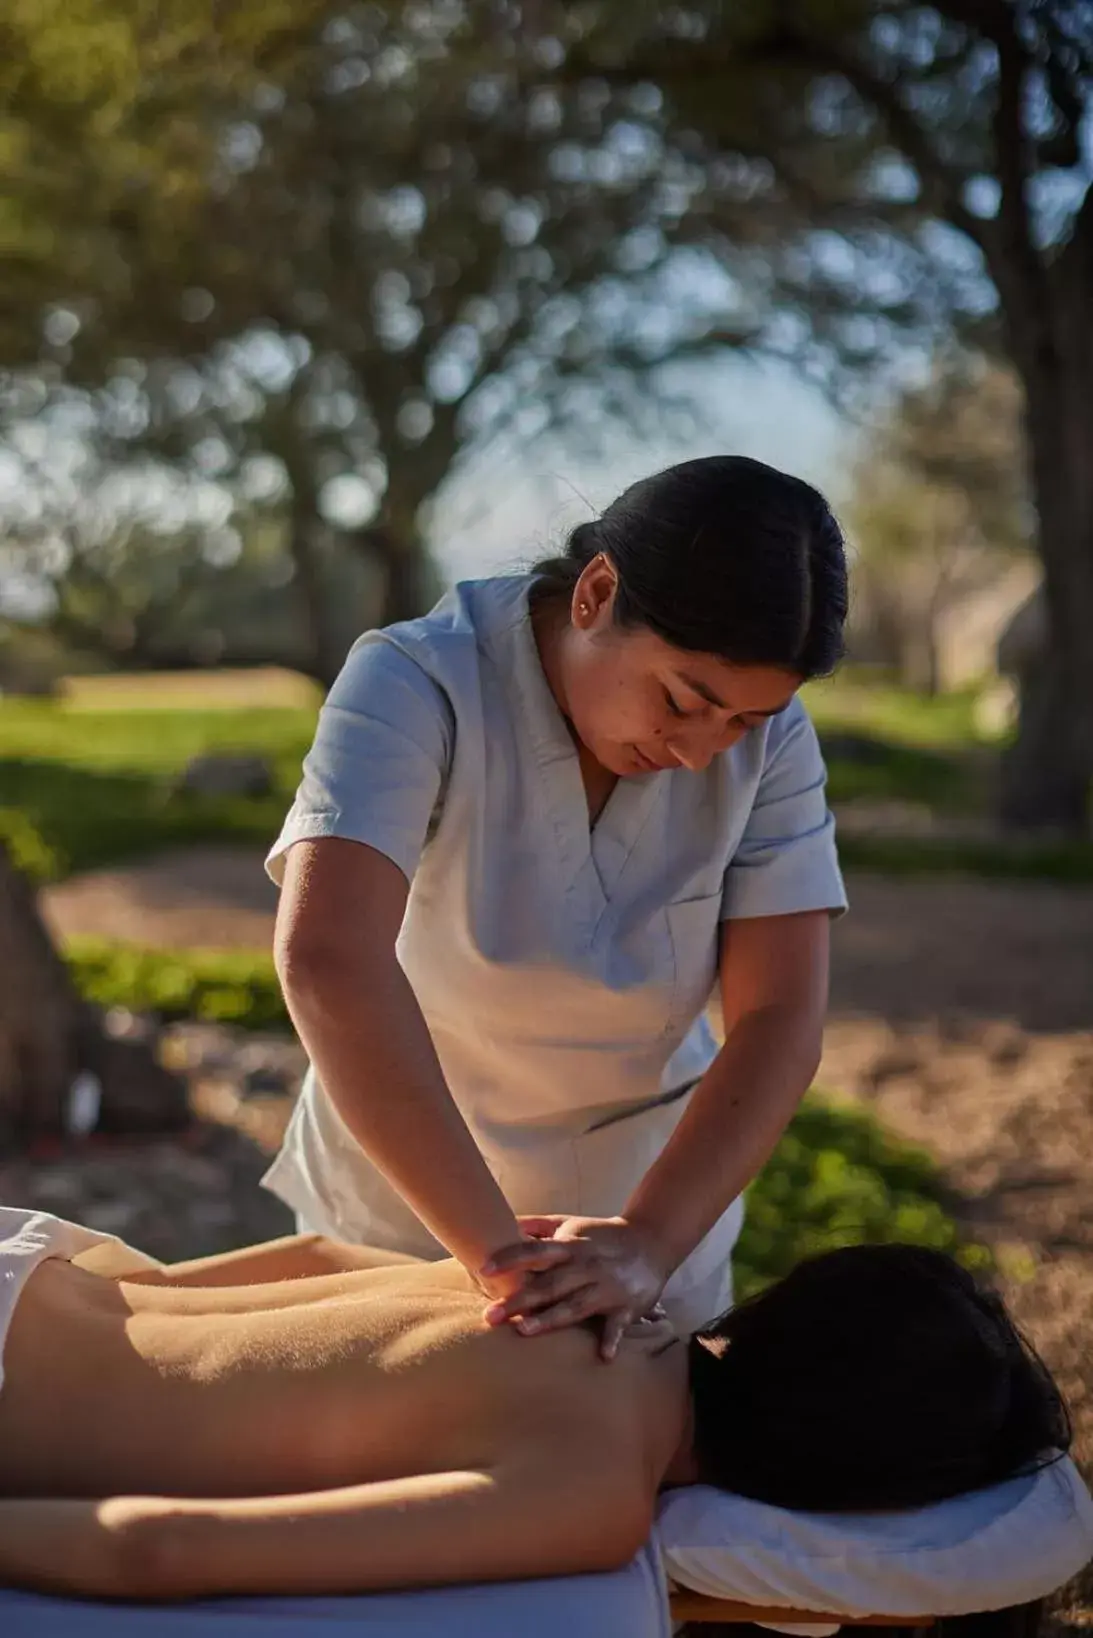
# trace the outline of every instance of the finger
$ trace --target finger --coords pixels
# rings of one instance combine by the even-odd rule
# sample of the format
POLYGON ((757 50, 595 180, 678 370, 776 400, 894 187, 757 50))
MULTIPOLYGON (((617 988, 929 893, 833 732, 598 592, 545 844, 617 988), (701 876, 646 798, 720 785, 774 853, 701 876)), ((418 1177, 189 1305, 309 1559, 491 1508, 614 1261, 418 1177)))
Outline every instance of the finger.
POLYGON ((580 1290, 588 1288, 590 1284, 588 1267, 575 1266, 541 1274, 504 1300, 490 1306, 490 1317, 496 1311, 504 1319, 540 1311, 580 1290))
POLYGON ((601 1311, 597 1285, 589 1285, 578 1292, 546 1309, 528 1317, 517 1319, 514 1323, 516 1329, 523 1335, 536 1335, 562 1329, 587 1319, 601 1311))
POLYGON ((601 1357, 607 1362, 615 1359, 623 1335, 630 1318, 628 1312, 624 1311, 620 1313, 613 1313, 605 1317, 601 1342, 601 1357))
POLYGON ((491 1256, 478 1272, 484 1278, 517 1271, 538 1272, 548 1270, 568 1261, 573 1255, 571 1246, 565 1242, 544 1240, 523 1242, 503 1248, 491 1256))
POLYGON ((524 1216, 518 1215, 516 1219, 519 1227, 525 1232, 533 1235, 547 1237, 551 1236, 558 1227, 567 1220, 566 1216, 559 1214, 546 1214, 542 1215, 524 1216))

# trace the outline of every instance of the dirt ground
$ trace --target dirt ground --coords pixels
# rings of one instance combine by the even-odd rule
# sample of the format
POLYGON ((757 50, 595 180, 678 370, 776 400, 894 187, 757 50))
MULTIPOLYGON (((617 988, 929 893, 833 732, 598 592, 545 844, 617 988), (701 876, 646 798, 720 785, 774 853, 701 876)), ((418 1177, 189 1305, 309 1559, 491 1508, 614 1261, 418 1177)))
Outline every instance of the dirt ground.
MULTIPOLYGON (((968 880, 893 880, 862 876, 849 882, 853 910, 835 929, 831 1014, 821 1084, 871 1105, 892 1128, 926 1145, 945 1166, 968 1223, 999 1250, 1010 1304, 1061 1380, 1074 1412, 1079 1459, 1093 1473, 1093 889, 968 880)), ((252 851, 204 849, 68 881, 45 894, 45 911, 56 933, 90 932, 153 944, 269 946, 275 897, 252 851)), ((1070 1615, 1075 1624, 1093 1625, 1093 1583, 1070 1615)))

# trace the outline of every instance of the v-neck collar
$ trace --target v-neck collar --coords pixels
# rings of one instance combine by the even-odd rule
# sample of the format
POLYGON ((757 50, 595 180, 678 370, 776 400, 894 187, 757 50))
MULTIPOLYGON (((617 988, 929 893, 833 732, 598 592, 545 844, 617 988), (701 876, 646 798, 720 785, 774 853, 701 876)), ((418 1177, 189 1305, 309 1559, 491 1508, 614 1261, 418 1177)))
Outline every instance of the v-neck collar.
POLYGON ((665 795, 668 772, 619 779, 593 826, 576 744, 551 689, 540 658, 528 605, 531 577, 519 587, 511 623, 506 627, 512 679, 522 708, 516 730, 528 745, 565 874, 567 890, 584 897, 592 924, 600 922, 651 813, 665 795))

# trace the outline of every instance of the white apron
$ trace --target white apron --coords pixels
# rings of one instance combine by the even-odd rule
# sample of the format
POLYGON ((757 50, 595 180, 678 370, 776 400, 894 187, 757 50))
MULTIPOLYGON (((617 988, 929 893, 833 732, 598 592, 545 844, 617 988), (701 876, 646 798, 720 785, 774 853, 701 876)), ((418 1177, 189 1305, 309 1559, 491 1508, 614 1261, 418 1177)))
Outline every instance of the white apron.
MULTIPOLYGON (((617 1215, 669 1139, 717 1046, 702 1012, 714 986, 726 871, 740 843, 763 771, 766 730, 757 731, 704 775, 675 770, 619 782, 592 832, 575 748, 543 674, 527 615, 526 576, 461 585, 430 617, 362 638, 332 691, 298 798, 269 862, 276 880, 279 858, 301 836, 350 835, 380 847, 404 867, 413 882, 396 951, 425 1017, 450 1091, 513 1212, 617 1215), (432 812, 415 819, 424 847, 401 847, 392 816, 392 788, 416 791, 432 812), (427 713, 435 693, 435 710, 448 721, 442 767, 430 784, 420 759, 442 760, 427 713)), ((282 1149, 264 1180, 310 1227, 346 1239, 431 1258, 446 1252, 355 1143, 312 1072, 308 1074, 282 1149)), ((664 1300, 677 1323, 692 1329, 729 1305, 729 1258, 744 1216, 737 1199, 669 1281, 664 1300)))

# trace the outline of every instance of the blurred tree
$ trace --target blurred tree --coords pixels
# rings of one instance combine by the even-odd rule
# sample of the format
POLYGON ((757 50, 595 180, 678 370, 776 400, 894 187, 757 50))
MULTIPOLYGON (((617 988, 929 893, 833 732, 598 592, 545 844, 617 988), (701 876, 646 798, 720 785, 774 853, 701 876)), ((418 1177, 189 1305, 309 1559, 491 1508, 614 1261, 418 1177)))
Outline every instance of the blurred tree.
MULTIPOLYGON (((531 436, 553 414, 593 429, 612 411, 650 425, 658 406, 632 385, 654 362, 687 346, 694 320, 658 302, 655 283, 668 249, 651 224, 665 208, 656 150, 605 127, 603 98, 543 89, 527 99, 511 96, 504 36, 448 4, 312 7, 312 34, 268 44, 264 0, 233 7, 236 31, 207 94, 184 49, 149 42, 115 0, 89 0, 81 15, 112 22, 138 65, 149 51, 164 71, 117 93, 113 79, 81 93, 120 145, 112 167, 124 172, 136 132, 151 131, 148 162, 132 181, 133 208, 99 200, 89 231, 99 254, 68 272, 69 230, 58 224, 48 262, 52 306, 20 354, 40 403, 37 424, 78 421, 100 464, 117 474, 155 461, 242 502, 256 485, 276 494, 314 675, 329 681, 345 652, 341 558, 350 549, 372 566, 376 595, 367 615, 381 624, 419 612, 425 599, 422 524, 426 507, 470 444, 531 436), (158 195, 177 165, 181 209, 163 218, 158 195)), ((33 44, 78 32, 58 11, 23 20, 33 44)), ((195 32, 204 13, 204 56, 221 29, 220 8, 174 2, 195 32)), ((22 116, 33 130, 49 119, 30 101, 22 116)), ((131 530, 115 537, 130 551, 146 543, 131 530)))
POLYGON ((858 461, 848 518, 856 549, 856 603, 858 624, 874 629, 907 685, 935 694, 943 686, 941 640, 945 618, 971 594, 991 588, 1029 547, 1032 525, 1025 489, 1020 417, 1020 390, 1011 372, 983 360, 961 357, 936 363, 926 384, 902 391, 889 413, 875 426, 858 461))
POLYGON ((1020 729, 1004 778, 1003 816, 1009 823, 1087 833, 1093 752, 1093 393, 1093 160, 1088 139, 1093 90, 1093 6, 1079 0, 747 0, 731 7, 709 0, 676 7, 637 0, 626 8, 535 6, 537 25, 567 43, 560 77, 567 83, 599 85, 624 96, 644 88, 658 136, 682 175, 677 184, 680 237, 711 250, 752 293, 758 341, 799 358, 826 379, 884 377, 900 343, 959 338, 1007 359, 1022 387, 1036 547, 1043 562, 1051 639, 1024 691, 1020 729))
POLYGON ((1093 195, 1086 127, 1093 73, 1093 12, 1083 0, 760 0, 571 5, 545 0, 467 8, 442 0, 271 6, 262 1, 167 0, 165 6, 86 0, 75 15, 25 0, 8 60, 41 63, 96 28, 126 44, 93 52, 61 114, 35 105, 38 68, 3 142, 21 158, 15 210, 24 239, 52 231, 22 288, 23 358, 46 391, 50 368, 87 395, 95 438, 110 437, 115 460, 139 448, 226 483, 268 457, 285 481, 288 536, 318 674, 329 674, 332 653, 321 542, 351 545, 375 564, 385 586, 376 619, 418 610, 422 512, 471 440, 537 429, 546 405, 593 427, 609 408, 653 409, 632 387, 656 360, 726 339, 789 357, 835 392, 890 389, 901 353, 953 339, 1008 360, 1022 388, 1036 547, 1043 561, 1052 640, 1029 686, 1005 786, 1008 821, 1085 829, 1093 748, 1093 486, 1088 455, 1093 443, 1093 195), (64 185, 34 186, 35 164, 63 174, 67 162, 93 203, 66 222, 64 185))

